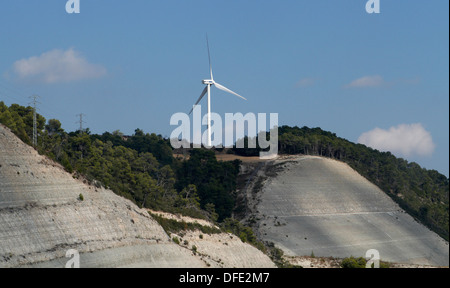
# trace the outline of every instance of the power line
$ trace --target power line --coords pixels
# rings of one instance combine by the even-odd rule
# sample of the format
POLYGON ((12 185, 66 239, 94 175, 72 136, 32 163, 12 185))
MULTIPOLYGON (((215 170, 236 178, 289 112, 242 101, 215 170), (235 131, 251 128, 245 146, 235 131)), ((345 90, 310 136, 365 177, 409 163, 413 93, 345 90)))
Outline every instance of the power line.
MULTIPOLYGON (((31 97, 27 96, 37 92, 26 92, 29 90, 22 88, 24 87, 19 88, 12 85, 0 79, 0 98, 6 97, 5 98, 13 101, 11 102, 20 105, 25 105, 24 100, 31 97)), ((40 107, 39 111, 45 111, 47 118, 51 119, 53 117, 59 117, 61 118, 67 115, 58 110, 56 110, 52 107, 44 103, 39 103, 40 107)), ((25 104, 30 106, 30 103, 25 104)))
MULTIPOLYGON (((75 116, 79 117, 79 121, 75 122, 80 124, 79 129, 79 134, 82 135, 84 131, 83 128, 83 123, 87 123, 84 121, 83 120, 83 116, 87 116, 85 114, 81 113, 75 116)), ((82 161, 83 159, 83 145, 81 144, 79 148, 80 148, 80 153, 81 151, 80 158, 82 161)))
POLYGON ((28 97, 33 100, 32 101, 30 104, 32 104, 33 110, 33 134, 32 143, 33 147, 37 148, 37 115, 36 117, 37 111, 36 113, 37 107, 37 103, 39 103, 37 100, 37 98, 41 98, 37 95, 35 95, 28 97))
POLYGON ((84 121, 83 120, 83 116, 87 116, 85 114, 81 113, 76 115, 78 118, 79 116, 79 121, 75 122, 78 123, 79 123, 79 133, 82 134, 84 132, 83 127, 83 123, 87 123, 84 121))
MULTIPOLYGON (((24 99, 33 98, 28 96, 38 92, 31 91, 27 88, 23 87, 18 87, 0 78, 0 101, 4 100, 8 102, 7 100, 11 101, 12 104, 27 105, 32 105, 32 103, 24 101, 24 99)), ((45 116, 41 114, 43 116, 48 119, 52 119, 53 118, 62 120, 68 115, 63 111, 55 108, 45 101, 41 101, 44 103, 39 103, 39 109, 36 110, 40 113, 45 112, 45 116)), ((75 123, 79 124, 79 120, 75 123)), ((49 101, 48 97, 46 101, 49 101)), ((83 117, 87 115, 83 115, 83 117)))

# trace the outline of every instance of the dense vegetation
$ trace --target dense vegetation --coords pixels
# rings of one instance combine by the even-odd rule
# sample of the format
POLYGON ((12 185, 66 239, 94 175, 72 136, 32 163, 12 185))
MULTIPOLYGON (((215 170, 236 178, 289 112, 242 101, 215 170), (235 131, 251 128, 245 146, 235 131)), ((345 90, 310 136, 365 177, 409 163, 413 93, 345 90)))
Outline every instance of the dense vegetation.
POLYGON ((220 205, 215 205, 215 210, 218 215, 218 219, 221 223, 225 218, 230 218, 235 205, 235 197, 233 193, 236 188, 236 181, 240 167, 240 162, 236 160, 232 162, 217 162, 214 151, 199 149, 192 149, 189 160, 182 162, 180 167, 177 171, 177 181, 176 186, 178 190, 190 184, 194 184, 198 188, 197 192, 200 199, 201 208, 207 208, 208 203, 220 203, 220 205))
MULTIPOLYGON (((319 128, 297 127, 279 126, 279 153, 293 155, 297 154, 316 155, 333 158, 347 163, 354 169, 385 192, 404 209, 410 214, 447 240, 449 239, 449 179, 436 171, 422 168, 416 163, 410 163, 403 159, 396 157, 389 152, 381 152, 359 144, 355 144, 337 136, 333 133, 325 131, 319 128)), ((236 154, 248 156, 258 155, 260 149, 234 149, 236 154)))

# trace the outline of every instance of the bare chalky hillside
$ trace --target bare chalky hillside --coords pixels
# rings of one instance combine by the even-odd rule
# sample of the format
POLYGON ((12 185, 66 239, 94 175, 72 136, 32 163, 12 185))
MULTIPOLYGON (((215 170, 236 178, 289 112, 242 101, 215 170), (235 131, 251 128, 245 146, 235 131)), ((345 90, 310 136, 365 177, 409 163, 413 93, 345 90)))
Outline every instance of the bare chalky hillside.
POLYGON ((300 156, 276 160, 259 171, 259 179, 266 179, 253 207, 258 224, 258 232, 261 239, 271 242, 283 249, 288 256, 315 256, 344 258, 352 256, 365 257, 367 250, 377 249, 382 260, 391 262, 441 266, 449 266, 449 248, 448 243, 412 218, 395 203, 382 191, 344 163, 322 157, 300 156), (277 176, 273 175, 273 170, 277 171, 277 176))
POLYGON ((144 210, 139 208, 131 202, 116 195, 111 191, 88 185, 81 180, 75 179, 58 164, 41 155, 18 139, 8 128, 0 124, 0 267, 64 267, 70 258, 66 258, 66 252, 72 248, 80 252, 80 267, 275 267, 269 258, 254 247, 239 241, 231 241, 229 234, 219 234, 213 237, 222 237, 231 244, 227 246, 218 241, 204 237, 204 244, 200 239, 195 242, 203 254, 193 252, 190 248, 174 243, 159 224, 144 210), (210 247, 211 243, 221 243, 218 248, 210 247), (214 255, 216 250, 220 255, 214 255))

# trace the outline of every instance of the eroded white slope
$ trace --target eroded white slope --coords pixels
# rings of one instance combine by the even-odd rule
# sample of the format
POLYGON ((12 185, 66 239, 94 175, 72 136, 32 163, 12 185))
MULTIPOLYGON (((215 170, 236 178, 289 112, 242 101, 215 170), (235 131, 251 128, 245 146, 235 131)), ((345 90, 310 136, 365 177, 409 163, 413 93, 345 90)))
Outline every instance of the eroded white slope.
POLYGON ((341 258, 352 256, 364 257, 368 249, 377 249, 382 259, 393 262, 445 266, 449 266, 449 248, 448 243, 409 216, 382 191, 344 163, 326 158, 305 156, 276 161, 275 164, 280 164, 285 167, 276 177, 270 178, 264 187, 257 209, 259 213, 259 234, 264 240, 273 242, 283 249, 289 256, 308 256, 312 254, 327 257, 331 256, 341 258))

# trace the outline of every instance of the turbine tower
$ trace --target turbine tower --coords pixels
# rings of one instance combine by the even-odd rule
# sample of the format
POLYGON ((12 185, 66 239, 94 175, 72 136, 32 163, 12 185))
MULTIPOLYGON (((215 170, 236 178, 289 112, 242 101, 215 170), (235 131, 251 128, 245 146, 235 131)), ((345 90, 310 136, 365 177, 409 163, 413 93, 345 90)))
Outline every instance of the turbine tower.
POLYGON ((219 89, 239 97, 245 100, 247 100, 247 99, 229 89, 222 85, 214 81, 212 69, 211 58, 210 53, 208 36, 206 35, 208 53, 210 73, 210 79, 203 80, 202 83, 206 85, 200 96, 197 101, 193 106, 193 107, 190 112, 189 115, 191 114, 194 108, 202 99, 206 94, 208 95, 207 100, 208 111, 207 116, 207 129, 208 137, 207 141, 208 147, 212 147, 211 142, 212 144, 211 137, 211 86, 213 85, 219 89))

